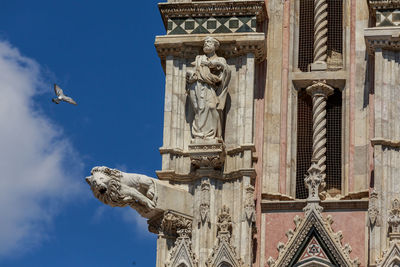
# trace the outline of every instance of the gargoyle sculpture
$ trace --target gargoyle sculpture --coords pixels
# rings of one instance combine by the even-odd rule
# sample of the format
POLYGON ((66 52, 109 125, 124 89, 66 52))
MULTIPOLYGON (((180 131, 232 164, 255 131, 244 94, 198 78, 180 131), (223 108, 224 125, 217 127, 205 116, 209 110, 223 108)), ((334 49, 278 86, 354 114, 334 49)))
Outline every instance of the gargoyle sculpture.
POLYGON ((155 208, 156 204, 156 184, 153 179, 145 175, 123 172, 116 169, 112 169, 102 166, 100 167, 94 167, 91 171, 91 176, 86 177, 86 181, 90 186, 95 197, 105 204, 115 207, 120 207, 129 206, 135 209, 143 216, 155 208))

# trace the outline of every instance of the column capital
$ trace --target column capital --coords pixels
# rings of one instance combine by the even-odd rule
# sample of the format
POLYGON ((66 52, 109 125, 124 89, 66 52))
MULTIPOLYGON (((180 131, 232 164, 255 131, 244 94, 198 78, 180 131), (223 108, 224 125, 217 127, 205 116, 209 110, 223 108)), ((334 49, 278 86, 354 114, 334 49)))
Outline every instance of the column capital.
POLYGON ((333 94, 334 90, 334 88, 327 84, 326 81, 314 81, 313 84, 308 87, 307 88, 306 90, 309 95, 314 96, 319 96, 327 98, 329 96, 333 94))

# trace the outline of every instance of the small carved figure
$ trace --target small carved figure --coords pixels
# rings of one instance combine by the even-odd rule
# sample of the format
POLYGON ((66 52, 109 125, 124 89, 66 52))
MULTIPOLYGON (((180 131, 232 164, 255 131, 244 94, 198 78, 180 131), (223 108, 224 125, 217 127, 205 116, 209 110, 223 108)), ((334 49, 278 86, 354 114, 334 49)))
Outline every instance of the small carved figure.
POLYGON ((212 37, 205 37, 203 49, 205 55, 197 55, 195 62, 195 72, 188 71, 186 77, 188 85, 188 92, 190 100, 194 109, 195 114, 192 129, 192 134, 195 139, 216 139, 221 140, 222 136, 222 127, 221 122, 222 112, 225 106, 228 86, 231 76, 231 72, 226 62, 225 58, 217 56, 215 52, 219 47, 219 41, 212 37))
POLYGON ((152 178, 140 174, 128 173, 102 166, 103 167, 94 167, 91 172, 91 176, 86 177, 86 182, 90 185, 95 197, 105 204, 116 207, 130 206, 135 209, 141 214, 145 214, 155 208, 156 204, 156 196, 155 183, 152 178))

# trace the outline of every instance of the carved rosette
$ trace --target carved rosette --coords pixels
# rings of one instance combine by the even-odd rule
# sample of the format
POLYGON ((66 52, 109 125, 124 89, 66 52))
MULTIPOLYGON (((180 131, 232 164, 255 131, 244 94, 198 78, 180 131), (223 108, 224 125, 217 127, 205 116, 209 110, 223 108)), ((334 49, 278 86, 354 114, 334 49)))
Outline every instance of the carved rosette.
POLYGON ((327 55, 327 39, 328 26, 327 28, 328 22, 327 17, 328 15, 327 11, 328 5, 326 0, 314 0, 314 60, 313 62, 318 64, 322 63, 326 63, 327 55))
POLYGON ((378 194, 374 189, 370 194, 369 200, 369 204, 368 211, 369 221, 368 223, 370 227, 376 226, 380 226, 380 215, 378 199, 378 194))
POLYGON ((320 185, 325 188, 325 184, 326 156, 326 111, 327 99, 329 95, 333 94, 334 89, 330 86, 324 81, 314 81, 313 85, 309 86, 306 91, 312 96, 313 106, 313 150, 312 159, 316 160, 319 167, 320 168, 323 181, 320 185))
POLYGON ((211 186, 209 181, 210 180, 206 179, 201 182, 201 189, 200 187, 201 193, 201 200, 199 209, 200 211, 200 222, 204 224, 205 222, 209 223, 210 221, 210 214, 209 216, 210 208, 210 190, 211 186))
POLYGON ((388 223, 391 230, 389 234, 390 241, 396 241, 400 240, 400 202, 398 199, 394 199, 392 203, 392 207, 390 211, 389 210, 388 223))

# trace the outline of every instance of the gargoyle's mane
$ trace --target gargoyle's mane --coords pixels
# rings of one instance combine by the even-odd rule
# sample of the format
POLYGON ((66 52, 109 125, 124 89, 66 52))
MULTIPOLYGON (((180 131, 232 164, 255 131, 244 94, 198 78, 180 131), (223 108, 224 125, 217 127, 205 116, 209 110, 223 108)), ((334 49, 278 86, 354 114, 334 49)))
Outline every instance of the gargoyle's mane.
POLYGON ((95 172, 100 172, 112 177, 121 178, 123 176, 122 172, 116 169, 111 169, 107 167, 103 166, 97 166, 92 169, 91 172, 92 176, 95 172))

